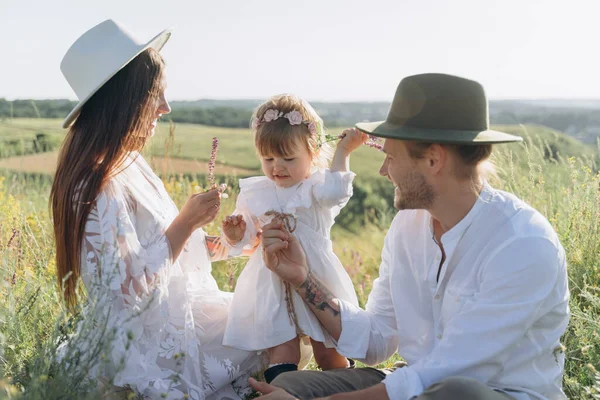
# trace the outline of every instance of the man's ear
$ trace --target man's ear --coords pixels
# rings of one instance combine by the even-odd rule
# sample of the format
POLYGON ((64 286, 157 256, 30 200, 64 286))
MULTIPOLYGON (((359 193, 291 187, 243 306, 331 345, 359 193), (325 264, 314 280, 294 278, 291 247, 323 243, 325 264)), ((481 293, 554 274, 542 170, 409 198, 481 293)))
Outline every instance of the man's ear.
POLYGON ((427 164, 426 166, 430 171, 434 176, 440 173, 448 163, 448 150, 445 146, 435 143, 428 147, 425 157, 427 164))

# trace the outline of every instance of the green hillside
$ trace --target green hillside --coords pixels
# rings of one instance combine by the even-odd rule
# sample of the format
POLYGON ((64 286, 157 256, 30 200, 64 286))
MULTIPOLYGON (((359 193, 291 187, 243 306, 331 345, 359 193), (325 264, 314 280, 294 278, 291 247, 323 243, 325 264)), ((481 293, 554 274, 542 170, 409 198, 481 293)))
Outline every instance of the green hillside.
MULTIPOLYGON (((110 343, 110 338, 100 337, 97 352, 78 352, 86 335, 75 336, 71 356, 61 362, 51 362, 59 346, 72 331, 77 321, 68 319, 56 291, 56 268, 52 227, 47 204, 51 178, 48 174, 16 173, 0 169, 0 279, 0 392, 19 399, 100 398, 83 378, 86 368, 99 362, 104 355, 101 350, 110 343)), ((568 329, 562 339, 566 358, 564 384, 568 399, 597 399, 600 392, 600 322, 600 208, 598 204, 599 176, 595 162, 597 150, 561 133, 539 126, 510 126, 495 126, 495 128, 524 136, 526 140, 522 143, 499 146, 494 158, 498 168, 498 179, 494 179, 493 185, 516 194, 547 217, 561 239, 567 256, 572 315, 568 329)), ((360 304, 364 305, 378 272, 383 237, 394 213, 391 207, 393 186, 381 178, 374 179, 383 155, 370 148, 362 148, 353 156, 352 167, 358 173, 352 198, 337 219, 332 232, 333 247, 354 283, 360 304)), ((177 125, 173 146, 168 138, 168 125, 163 124, 147 151, 156 155, 167 153, 200 160, 197 165, 206 164, 212 136, 218 136, 222 142, 218 160, 223 163, 258 169, 249 130, 216 128, 196 125, 177 125)), ((59 141, 65 136, 58 120, 28 120, 0 121, 0 141, 8 146, 11 141, 32 142, 40 133, 59 141)), ((181 206, 206 178, 200 174, 167 174, 162 176, 166 188, 177 205, 181 206)), ((212 272, 222 290, 233 291, 245 259, 236 258, 213 264, 212 272)), ((217 235, 220 221, 235 208, 237 175, 229 175, 222 163, 217 167, 218 179, 231 184, 230 197, 224 200, 216 221, 203 227, 207 232, 217 235)), ((389 367, 396 357, 379 366, 389 367)), ((96 333, 95 322, 89 329, 96 333)), ((56 155, 50 151, 41 155, 56 155)))
MULTIPOLYGON (((252 135, 249 129, 227 128, 190 124, 175 124, 175 133, 173 142, 169 140, 169 124, 161 121, 156 135, 146 149, 146 154, 154 156, 164 156, 167 152, 171 157, 198 161, 202 163, 208 161, 213 135, 221 140, 217 163, 259 172, 260 164, 256 157, 253 147, 252 135)), ((590 158, 596 160, 598 153, 596 147, 588 145, 562 133, 546 127, 539 126, 500 125, 492 128, 525 137, 524 143, 496 146, 496 157, 504 166, 506 158, 511 158, 527 164, 527 151, 533 151, 540 153, 529 157, 550 160, 572 157, 590 158)), ((45 134, 52 146, 57 147, 65 132, 60 126, 61 119, 15 119, 0 122, 0 157, 6 157, 11 155, 28 154, 27 152, 18 152, 19 148, 33 150, 33 142, 38 134, 45 134)), ((364 147, 352 155, 351 167, 359 176, 375 178, 384 156, 373 149, 364 147)), ((333 128, 330 133, 340 133, 343 128, 333 128)))

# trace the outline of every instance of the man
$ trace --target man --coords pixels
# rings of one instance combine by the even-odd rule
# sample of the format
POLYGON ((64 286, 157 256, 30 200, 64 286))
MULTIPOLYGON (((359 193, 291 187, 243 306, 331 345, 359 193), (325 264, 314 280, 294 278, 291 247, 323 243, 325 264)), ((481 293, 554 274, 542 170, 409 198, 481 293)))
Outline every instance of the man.
POLYGON ((424 74, 405 78, 400 84, 385 122, 356 124, 359 130, 384 138, 385 160, 379 172, 395 185, 394 205, 399 210, 385 239, 379 278, 375 281, 365 311, 335 298, 310 271, 298 242, 276 221, 263 228, 264 257, 269 268, 291 284, 310 307, 336 343, 338 353, 372 365, 382 362, 397 352, 408 362, 407 366, 385 371, 368 368, 290 372, 282 374, 269 385, 251 380, 251 384, 269 399, 310 398, 426 400, 453 399, 505 400, 510 399, 565 399, 561 384, 564 360, 559 340, 569 320, 567 275, 564 249, 551 226, 543 216, 515 196, 492 188, 485 180, 482 171, 494 144, 522 140, 518 137, 489 129, 487 100, 482 86, 476 82, 445 74, 424 74))

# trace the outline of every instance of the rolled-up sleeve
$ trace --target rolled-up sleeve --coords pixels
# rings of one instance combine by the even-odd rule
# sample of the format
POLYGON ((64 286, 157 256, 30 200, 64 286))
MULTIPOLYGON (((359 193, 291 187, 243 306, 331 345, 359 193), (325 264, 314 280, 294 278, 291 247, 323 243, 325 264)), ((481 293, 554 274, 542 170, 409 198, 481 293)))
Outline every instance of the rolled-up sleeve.
POLYGON ((393 305, 390 289, 389 269, 392 261, 392 245, 394 234, 394 223, 386 236, 382 256, 382 262, 380 267, 379 276, 373 283, 373 288, 369 296, 365 311, 350 303, 340 300, 342 331, 337 344, 337 351, 347 357, 355 358, 370 365, 374 365, 384 361, 390 357, 398 350, 398 338, 395 311, 393 305))

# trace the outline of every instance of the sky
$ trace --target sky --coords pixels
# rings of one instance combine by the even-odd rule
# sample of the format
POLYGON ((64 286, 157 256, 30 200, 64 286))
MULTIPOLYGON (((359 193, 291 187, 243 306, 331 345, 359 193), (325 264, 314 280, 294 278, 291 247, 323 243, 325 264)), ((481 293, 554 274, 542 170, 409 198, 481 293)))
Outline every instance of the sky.
POLYGON ((118 20, 139 38, 148 41, 165 28, 174 27, 173 35, 162 52, 167 64, 168 95, 170 100, 217 99, 260 99, 283 92, 294 93, 310 101, 390 101, 402 77, 418 73, 435 72, 455 74, 482 82, 490 99, 600 98, 599 58, 600 0, 390 0, 111 0, 0 0, 0 98, 12 99, 77 98, 60 71, 61 59, 72 43, 88 29, 108 18, 118 20))

